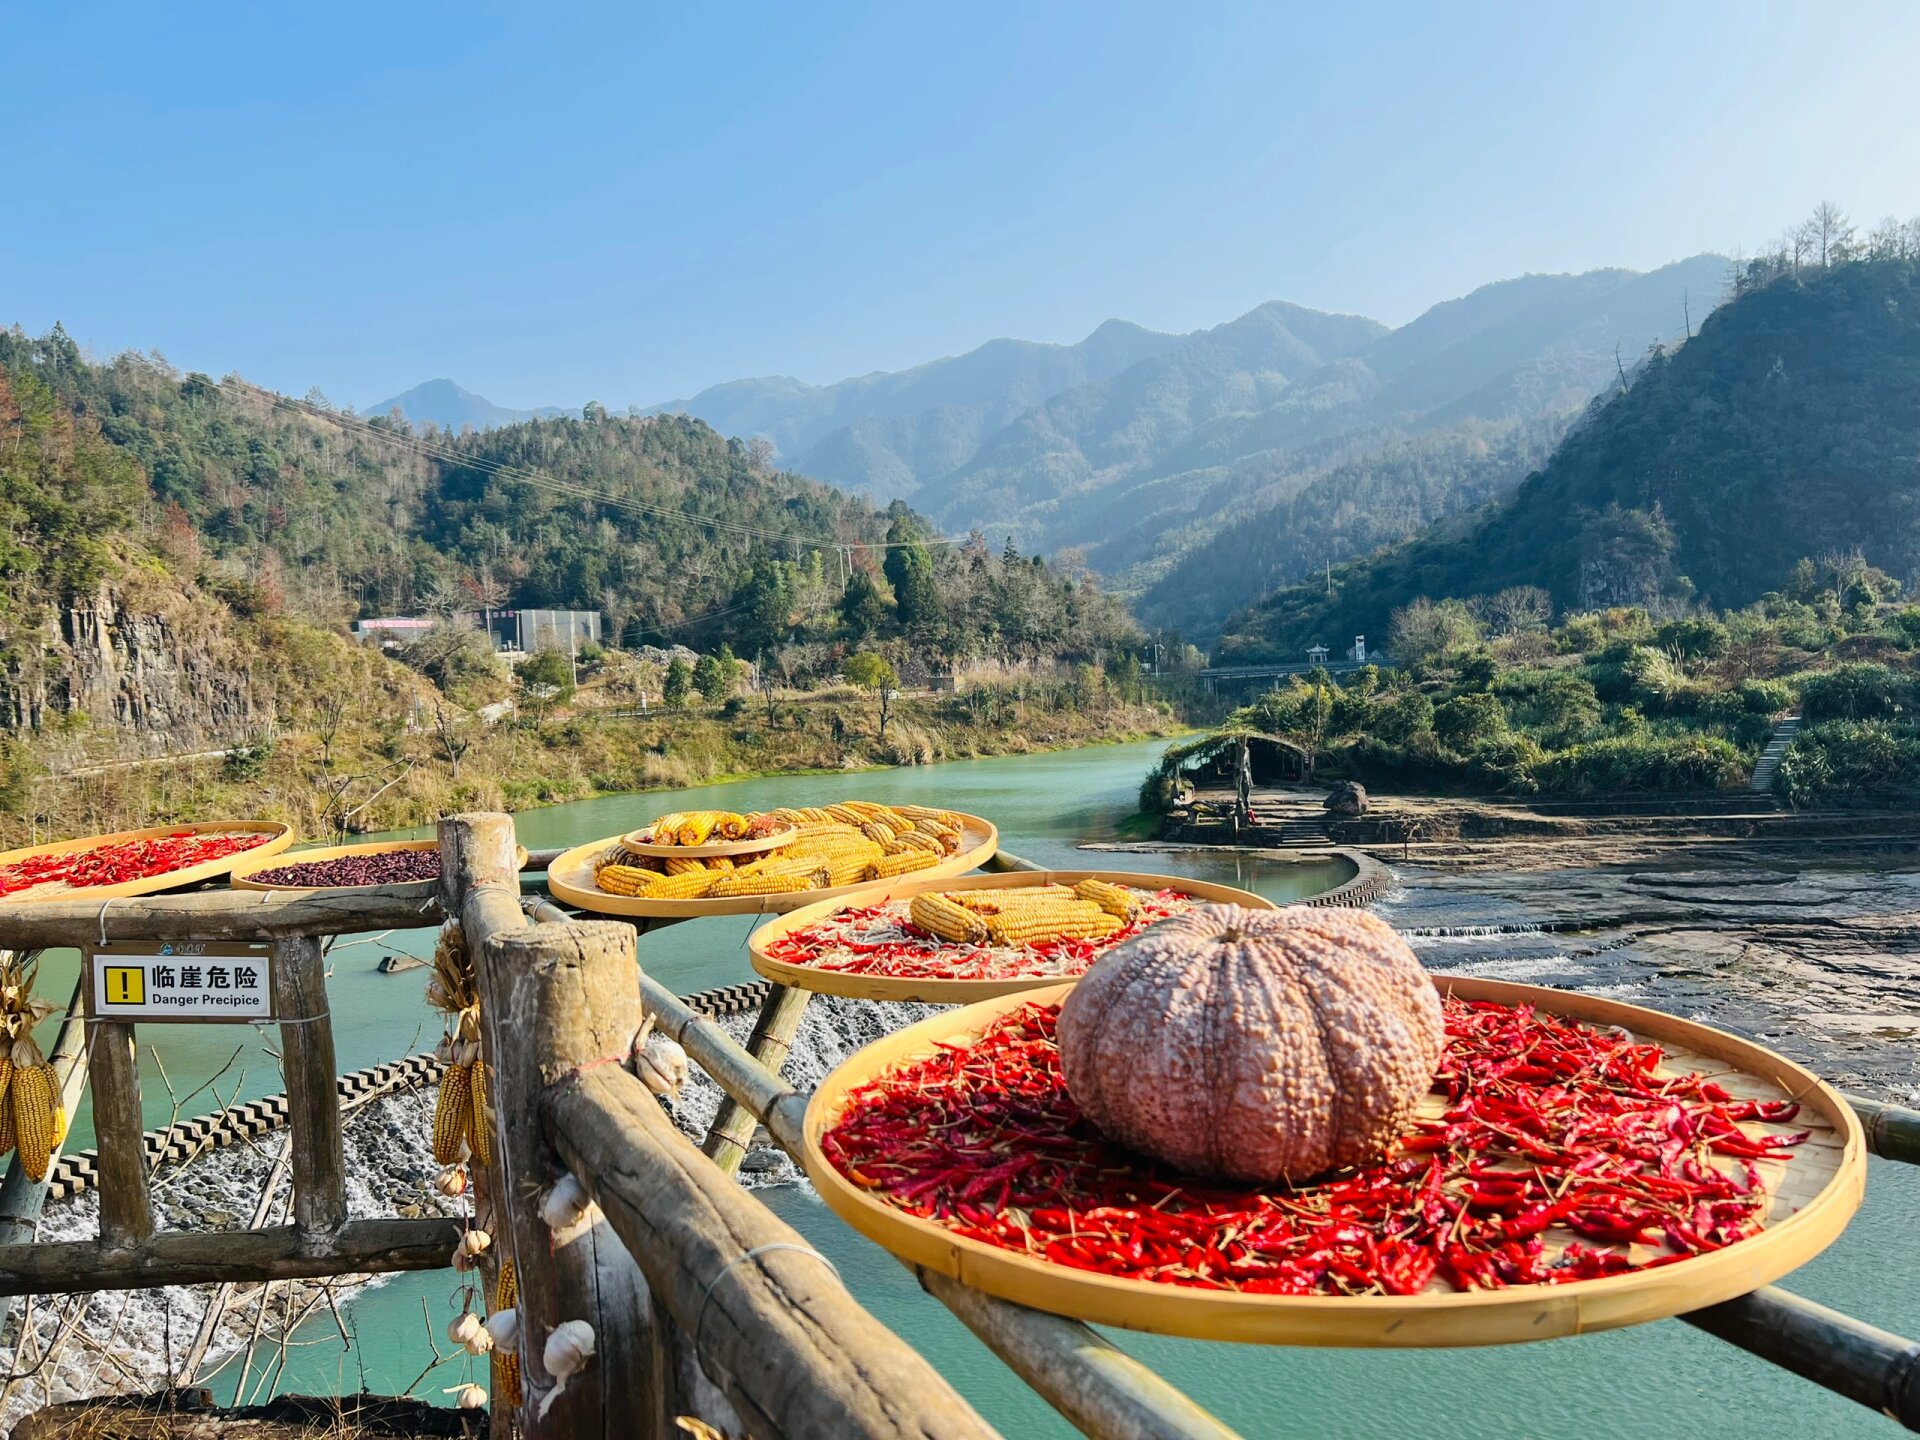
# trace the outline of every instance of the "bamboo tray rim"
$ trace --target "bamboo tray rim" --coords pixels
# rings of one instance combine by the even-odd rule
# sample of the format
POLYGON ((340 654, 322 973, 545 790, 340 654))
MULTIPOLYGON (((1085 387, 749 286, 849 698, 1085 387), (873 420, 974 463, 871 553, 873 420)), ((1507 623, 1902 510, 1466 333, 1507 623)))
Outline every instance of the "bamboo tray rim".
POLYGON ((1004 996, 920 1021, 861 1049, 826 1078, 809 1101, 804 1122, 803 1168, 826 1204, 844 1221, 900 1258, 999 1297, 1081 1320, 1148 1332, 1245 1343, 1404 1348, 1500 1344, 1561 1337, 1661 1319, 1737 1297, 1781 1278, 1825 1249, 1842 1232, 1862 1201, 1866 1175, 1864 1136, 1858 1119, 1837 1092, 1802 1067, 1755 1043, 1678 1017, 1597 996, 1517 983, 1448 975, 1431 977, 1443 994, 1535 1007, 1571 1019, 1624 1027, 1647 1039, 1679 1045, 1777 1086, 1827 1122, 1841 1153, 1820 1190, 1800 1208, 1752 1237, 1675 1264, 1587 1281, 1468 1292, 1431 1291, 1413 1296, 1278 1296, 1202 1290, 1073 1270, 968 1238, 877 1201, 838 1172, 819 1145, 855 1087, 933 1050, 935 1042, 976 1035, 988 1022, 1021 1005, 1058 1002, 1072 989, 1071 983, 1004 996))
POLYGON ((644 827, 626 833, 618 841, 624 848, 634 853, 653 858, 697 858, 726 857, 763 852, 793 843, 797 836, 798 827, 790 824, 786 828, 769 836, 730 841, 711 842, 692 846, 671 845, 641 841, 637 837, 650 832, 644 827))
POLYGON ((767 945, 787 934, 847 909, 869 906, 930 891, 1018 889, 1096 879, 1146 890, 1174 889, 1208 903, 1231 903, 1254 909, 1277 909, 1276 903, 1254 893, 1218 883, 1168 875, 1095 869, 1011 872, 957 877, 930 876, 926 869, 887 881, 869 882, 866 893, 818 901, 769 920, 749 936, 750 961, 755 972, 775 983, 820 994, 883 1001, 961 1004, 1062 984, 1059 976, 982 980, 870 976, 823 970, 813 966, 778 960, 766 953, 767 945))
POLYGON ((189 832, 195 834, 265 833, 270 837, 259 846, 177 870, 107 886, 67 887, 0 898, 0 906, 54 901, 128 898, 185 887, 228 874, 239 862, 276 856, 293 844, 295 833, 289 824, 271 821, 238 820, 189 822, 99 834, 0 852, 0 865, 12 864, 33 856, 55 856, 77 853, 112 844, 157 839, 189 832))
MULTIPOLYGON (((279 853, 254 862, 250 850, 248 863, 235 866, 227 875, 230 888, 294 896, 379 889, 397 895, 429 894, 439 881, 431 879, 371 885, 290 886, 258 882, 251 877, 264 870, 370 854, 438 849, 438 839, 382 841, 320 847, 279 853)), ((516 846, 518 868, 524 868, 530 855, 524 846, 516 846)))
MULTIPOLYGON (((557 900, 601 914, 660 919, 687 919, 726 915, 780 914, 823 900, 859 893, 890 882, 862 881, 843 886, 777 894, 653 901, 641 896, 614 896, 600 890, 593 882, 593 860, 623 837, 617 834, 577 846, 563 853, 548 869, 548 888, 557 900)), ((998 828, 983 817, 955 812, 963 825, 961 850, 920 875, 958 876, 977 867, 998 852, 998 828)))

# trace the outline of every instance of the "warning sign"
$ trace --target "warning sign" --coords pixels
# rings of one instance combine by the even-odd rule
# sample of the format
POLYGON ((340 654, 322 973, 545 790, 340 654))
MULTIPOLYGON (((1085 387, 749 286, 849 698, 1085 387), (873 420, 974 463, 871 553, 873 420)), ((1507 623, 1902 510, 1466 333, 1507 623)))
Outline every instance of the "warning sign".
POLYGON ((92 952, 91 1017, 104 1020, 159 1020, 204 1022, 265 1020, 273 1017, 270 956, 266 947, 237 944, 176 942, 98 948, 92 952))

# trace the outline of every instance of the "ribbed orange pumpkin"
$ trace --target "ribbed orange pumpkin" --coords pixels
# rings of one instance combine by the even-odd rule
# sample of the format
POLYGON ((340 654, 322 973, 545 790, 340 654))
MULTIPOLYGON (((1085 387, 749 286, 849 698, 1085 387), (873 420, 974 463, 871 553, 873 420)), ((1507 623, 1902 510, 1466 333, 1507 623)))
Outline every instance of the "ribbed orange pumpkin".
POLYGON ((1057 1033, 1065 1083, 1084 1114, 1109 1138, 1185 1172, 1257 1183, 1308 1177, 1377 1157, 1402 1132, 1431 1083, 1445 1040, 1439 996, 1412 951, 1389 925, 1364 910, 1291 907, 1272 912, 1209 904, 1158 923, 1097 961, 1064 1000, 1057 1033))

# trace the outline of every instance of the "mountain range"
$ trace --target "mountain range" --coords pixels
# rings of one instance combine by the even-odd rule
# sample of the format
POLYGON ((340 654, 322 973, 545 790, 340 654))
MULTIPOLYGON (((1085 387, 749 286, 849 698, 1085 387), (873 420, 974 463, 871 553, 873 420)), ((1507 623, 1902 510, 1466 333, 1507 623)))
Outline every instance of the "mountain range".
MULTIPOLYGON (((1658 342, 1683 337, 1720 297, 1729 269, 1725 258, 1704 254, 1645 273, 1614 269, 1498 281, 1436 306, 1400 328, 1274 301, 1210 329, 1172 335, 1111 319, 1074 345, 996 339, 962 355, 819 386, 786 376, 735 380, 647 410, 689 414, 726 435, 767 439, 783 467, 878 501, 902 497, 950 534, 975 530, 1041 554, 1075 548, 1153 623, 1176 624, 1205 641, 1227 613, 1267 591, 1511 489, 1539 464, 1580 410, 1658 342)), ((444 381, 396 398, 409 418, 484 425, 487 402, 444 381)))
POLYGON ((1227 620, 1216 660, 1295 658, 1308 643, 1355 634, 1384 635, 1393 612, 1421 597, 1471 599, 1519 586, 1539 587, 1564 611, 1628 605, 1674 610, 1694 602, 1735 609, 1783 587, 1801 558, 1843 568, 1854 555, 1905 583, 1920 569, 1920 264, 1909 259, 1871 259, 1765 275, 1711 313, 1687 343, 1651 354, 1588 412, 1523 484, 1471 513, 1456 515, 1309 584, 1280 589, 1227 620))

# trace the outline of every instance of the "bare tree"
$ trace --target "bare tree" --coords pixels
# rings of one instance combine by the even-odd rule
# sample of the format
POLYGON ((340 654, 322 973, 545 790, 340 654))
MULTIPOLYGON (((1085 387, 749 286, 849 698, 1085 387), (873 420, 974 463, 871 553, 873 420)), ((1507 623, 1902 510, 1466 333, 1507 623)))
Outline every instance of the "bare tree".
POLYGON ((451 779, 458 782, 461 761, 473 743, 470 725, 440 698, 434 700, 434 733, 437 746, 450 767, 451 779))
POLYGON ((1818 263, 1824 268, 1847 259, 1853 243, 1854 228, 1844 213, 1831 202, 1822 200, 1806 223, 1818 263))

